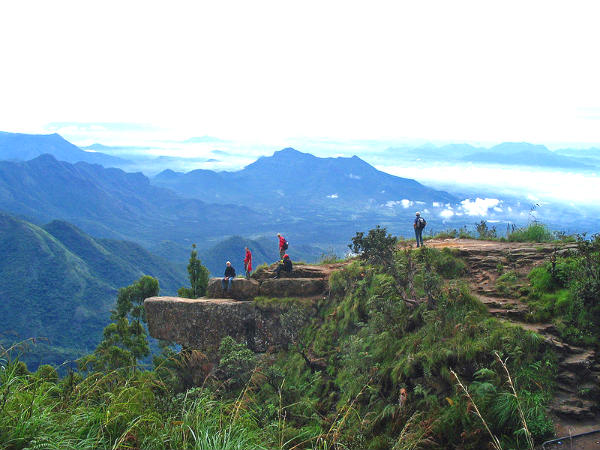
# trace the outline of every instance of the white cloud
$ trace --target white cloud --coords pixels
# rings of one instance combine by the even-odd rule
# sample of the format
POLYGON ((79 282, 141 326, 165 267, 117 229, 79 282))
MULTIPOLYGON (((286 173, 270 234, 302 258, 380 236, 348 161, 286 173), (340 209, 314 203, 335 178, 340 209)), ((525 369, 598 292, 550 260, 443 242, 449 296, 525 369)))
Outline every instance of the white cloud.
POLYGON ((459 190, 461 186, 473 192, 483 188, 488 192, 496 192, 500 195, 512 196, 522 198, 528 193, 532 196, 530 200, 516 205, 529 208, 531 200, 539 204, 539 199, 594 205, 598 205, 598 192, 600 192, 600 178, 585 172, 568 172, 557 169, 548 169, 516 166, 463 164, 459 165, 446 164, 428 165, 396 165, 391 160, 389 165, 377 165, 377 168, 398 176, 413 178, 428 186, 453 191, 459 190))
POLYGON ((482 199, 477 197, 474 201, 470 199, 466 199, 461 202, 462 208, 467 215, 474 216, 483 216, 487 215, 489 209, 498 206, 501 200, 489 198, 482 199))
POLYGON ((443 205, 443 203, 439 202, 433 202, 432 205, 434 207, 442 207, 443 205))
POLYGON ((454 211, 447 209, 445 210, 444 210, 440 213, 440 217, 447 219, 453 216, 454 215, 454 211))
POLYGON ((351 173, 347 175, 350 179, 354 179, 359 180, 361 179, 361 176, 352 174, 353 173, 351 173))
POLYGON ((333 199, 337 199, 339 197, 337 193, 333 194, 332 194, 325 196, 328 198, 333 199))
POLYGON ((410 200, 406 199, 402 199, 401 201, 402 207, 406 209, 414 205, 414 202, 410 200))

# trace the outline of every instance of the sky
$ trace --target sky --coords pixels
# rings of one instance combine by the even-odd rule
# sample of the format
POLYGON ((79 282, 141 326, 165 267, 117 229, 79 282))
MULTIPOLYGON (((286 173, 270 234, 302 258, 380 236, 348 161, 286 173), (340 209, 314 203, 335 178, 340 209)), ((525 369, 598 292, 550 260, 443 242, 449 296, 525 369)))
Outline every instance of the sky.
POLYGON ((526 141, 555 147, 600 145, 600 59, 598 55, 600 4, 596 1, 359 1, 224 1, 220 2, 88 1, 32 1, 0 2, 0 130, 32 133, 59 132, 79 144, 130 144, 164 140, 182 140, 195 136, 210 136, 256 147, 282 148, 294 143, 334 140, 349 143, 361 140, 408 142, 465 142, 491 144, 507 141, 526 141))

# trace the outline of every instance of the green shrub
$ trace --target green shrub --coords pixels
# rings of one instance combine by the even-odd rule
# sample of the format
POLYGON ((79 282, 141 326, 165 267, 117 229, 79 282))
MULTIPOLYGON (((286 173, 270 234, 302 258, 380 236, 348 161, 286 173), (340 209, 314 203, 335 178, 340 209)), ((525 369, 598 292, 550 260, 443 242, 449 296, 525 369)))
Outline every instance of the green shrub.
POLYGON ((456 256, 455 251, 449 248, 444 248, 440 251, 436 250, 433 253, 433 264, 437 272, 443 277, 447 279, 459 278, 465 275, 467 267, 466 264, 463 260, 456 256))
POLYGON ((352 244, 348 246, 353 253, 359 255, 362 260, 371 264, 382 265, 391 264, 397 242, 397 238, 387 233, 387 228, 377 225, 375 229, 370 229, 366 237, 362 231, 357 233, 352 239, 352 244))
POLYGON ((507 240, 510 242, 549 242, 555 240, 553 235, 545 225, 537 223, 533 223, 525 227, 516 229, 510 232, 507 236, 507 240))
POLYGON ((496 290, 504 295, 510 296, 514 295, 516 286, 518 281, 518 274, 514 271, 509 271, 504 273, 498 277, 495 284, 496 290))
POLYGON ((250 379, 251 373, 255 366, 256 362, 256 358, 253 352, 244 344, 239 344, 231 336, 227 336, 221 340, 219 348, 220 359, 219 368, 223 374, 223 378, 235 386, 239 386, 243 385, 250 379))
POLYGON ((40 365, 35 373, 36 378, 49 382, 54 383, 58 382, 58 374, 55 368, 50 365, 46 364, 44 365, 40 365))

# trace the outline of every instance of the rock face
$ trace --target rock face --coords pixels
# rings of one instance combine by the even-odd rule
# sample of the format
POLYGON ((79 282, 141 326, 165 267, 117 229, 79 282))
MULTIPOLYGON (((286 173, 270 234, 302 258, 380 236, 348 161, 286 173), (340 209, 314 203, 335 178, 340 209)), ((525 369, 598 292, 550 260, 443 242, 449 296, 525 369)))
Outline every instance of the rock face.
POLYGON ((211 278, 207 287, 207 298, 230 298, 240 300, 250 300, 259 295, 259 283, 254 280, 247 280, 243 278, 237 278, 232 281, 232 289, 229 291, 223 291, 222 286, 222 278, 211 278))
MULTIPOLYGON (((343 267, 344 263, 336 263, 338 264, 316 265, 295 264, 291 273, 282 273, 282 277, 289 278, 314 278, 327 279, 333 271, 343 267)), ((258 269, 252 274, 252 278, 260 282, 274 277, 277 262, 268 267, 262 267, 258 269)))
POLYGON ((316 299, 326 294, 328 289, 328 276, 343 264, 317 265, 297 265, 291 274, 282 273, 281 278, 273 279, 276 263, 270 267, 258 269, 250 280, 234 278, 231 291, 223 291, 221 282, 222 278, 209 279, 206 298, 188 299, 173 297, 154 297, 146 299, 144 303, 150 336, 170 341, 202 351, 211 359, 215 360, 221 340, 228 335, 240 342, 245 342, 254 352, 264 352, 271 348, 276 349, 286 348, 303 325, 312 317, 316 316, 316 299), (268 297, 253 301, 257 297, 268 297))
POLYGON ((150 297, 144 302, 150 335, 156 338, 167 340, 203 351, 211 359, 216 359, 218 348, 223 337, 232 336, 236 341, 246 343, 250 349, 256 352, 264 352, 271 348, 276 349, 286 348, 293 339, 299 328, 316 315, 316 308, 311 300, 305 300, 278 302, 271 302, 265 305, 254 302, 243 302, 227 299, 186 299, 174 297, 150 297))
POLYGON ((267 297, 312 297, 323 293, 327 288, 327 281, 319 278, 281 278, 277 279, 266 279, 260 284, 259 295, 267 297))

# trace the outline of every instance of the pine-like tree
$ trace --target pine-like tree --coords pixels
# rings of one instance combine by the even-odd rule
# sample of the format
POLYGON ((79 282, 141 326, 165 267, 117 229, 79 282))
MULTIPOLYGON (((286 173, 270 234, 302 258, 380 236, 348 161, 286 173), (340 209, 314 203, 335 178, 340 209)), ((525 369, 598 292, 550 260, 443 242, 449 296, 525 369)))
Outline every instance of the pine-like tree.
POLYGON ((187 270, 188 270, 191 288, 182 287, 178 291, 178 296, 180 297, 196 299, 205 295, 209 279, 209 271, 201 262, 197 255, 196 245, 193 243, 187 270))

